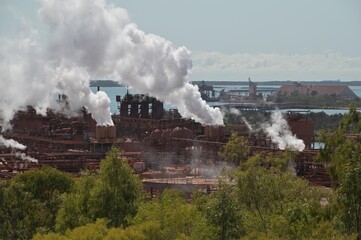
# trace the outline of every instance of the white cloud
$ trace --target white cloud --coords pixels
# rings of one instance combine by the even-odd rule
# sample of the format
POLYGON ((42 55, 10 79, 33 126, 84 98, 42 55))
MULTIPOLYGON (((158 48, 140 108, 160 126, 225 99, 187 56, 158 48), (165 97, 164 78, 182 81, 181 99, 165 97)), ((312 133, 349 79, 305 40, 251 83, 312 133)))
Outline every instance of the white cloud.
POLYGON ((209 80, 242 80, 250 77, 255 80, 323 80, 335 79, 348 80, 361 80, 361 57, 350 57, 329 51, 321 54, 279 54, 275 53, 261 54, 238 53, 234 54, 227 54, 216 52, 201 52, 193 54, 193 67, 191 76, 192 80, 198 80, 202 79, 209 80))

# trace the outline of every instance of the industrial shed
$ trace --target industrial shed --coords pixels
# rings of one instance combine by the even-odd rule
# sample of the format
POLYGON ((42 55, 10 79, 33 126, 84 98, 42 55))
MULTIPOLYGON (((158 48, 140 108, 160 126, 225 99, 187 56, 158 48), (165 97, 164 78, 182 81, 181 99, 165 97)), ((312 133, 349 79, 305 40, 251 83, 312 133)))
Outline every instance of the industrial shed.
POLYGON ((357 96, 348 86, 344 85, 305 85, 297 82, 293 84, 290 84, 282 85, 278 91, 273 94, 278 95, 282 95, 289 96, 296 93, 304 95, 312 95, 310 96, 319 95, 333 95, 338 97, 339 98, 348 99, 352 99, 357 98, 357 96))

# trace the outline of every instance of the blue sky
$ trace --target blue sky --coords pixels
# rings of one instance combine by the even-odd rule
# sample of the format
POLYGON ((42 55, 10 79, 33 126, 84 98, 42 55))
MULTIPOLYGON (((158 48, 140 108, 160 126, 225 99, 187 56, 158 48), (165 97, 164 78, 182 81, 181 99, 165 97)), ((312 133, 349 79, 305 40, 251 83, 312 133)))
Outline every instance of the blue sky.
MULTIPOLYGON (((218 0, 113 0, 108 2, 128 10, 129 17, 144 31, 162 36, 178 46, 185 46, 192 51, 194 65, 190 80, 244 80, 250 77, 256 81, 267 80, 322 80, 326 79, 361 80, 361 0, 305 0, 301 1, 287 0, 279 0, 267 1, 255 0, 251 1, 233 0, 222 1, 218 0)), ((6 0, 0 0, 0 37, 16 37, 16 33, 22 29, 21 19, 26 19, 41 32, 44 27, 37 18, 37 10, 40 5, 40 1, 6 0)))

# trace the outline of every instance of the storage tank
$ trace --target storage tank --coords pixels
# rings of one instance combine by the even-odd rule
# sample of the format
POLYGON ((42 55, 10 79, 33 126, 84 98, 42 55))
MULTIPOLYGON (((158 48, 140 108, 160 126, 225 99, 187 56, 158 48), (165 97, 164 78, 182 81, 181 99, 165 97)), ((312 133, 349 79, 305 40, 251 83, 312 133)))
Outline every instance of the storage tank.
POLYGON ((99 125, 97 126, 96 127, 96 139, 99 140, 106 138, 107 134, 107 130, 106 128, 108 127, 99 125))
POLYGON ((116 127, 114 126, 108 126, 106 127, 107 131, 107 135, 106 137, 110 139, 115 139, 116 137, 116 127))
POLYGON ((222 141, 224 140, 225 132, 225 126, 218 126, 216 127, 217 131, 217 135, 216 140, 218 141, 222 141))
POLYGON ((209 137, 209 129, 210 125, 209 127, 208 125, 204 127, 204 132, 205 130, 204 134, 206 138, 206 140, 210 140, 209 137))

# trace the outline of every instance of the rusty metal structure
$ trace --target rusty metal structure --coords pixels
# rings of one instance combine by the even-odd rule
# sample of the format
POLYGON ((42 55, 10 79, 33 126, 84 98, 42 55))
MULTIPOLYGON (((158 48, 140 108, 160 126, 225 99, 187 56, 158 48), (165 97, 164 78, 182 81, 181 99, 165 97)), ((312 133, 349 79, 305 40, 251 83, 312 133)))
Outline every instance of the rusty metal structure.
MULTIPOLYGON (((101 160, 105 158, 105 153, 114 145, 122 149, 119 158, 126 157, 136 173, 143 179, 145 189, 153 196, 170 187, 180 188, 188 193, 196 189, 202 191, 211 191, 217 183, 216 177, 227 164, 219 157, 218 152, 227 142, 232 132, 236 132, 240 135, 244 136, 249 147, 249 156, 261 152, 267 152, 277 154, 283 151, 276 148, 268 137, 250 133, 245 125, 215 126, 204 126, 192 120, 181 118, 176 110, 164 111, 162 103, 156 99, 145 95, 132 95, 128 93, 123 99, 119 96, 115 97, 119 105, 119 114, 112 116, 115 126, 98 126, 84 108, 77 117, 68 117, 48 111, 45 116, 37 114, 34 109, 30 107, 25 111, 18 112, 12 121, 13 129, 4 133, 4 137, 13 139, 27 146, 25 153, 33 158, 37 159, 38 163, 24 161, 15 151, 5 148, 0 148, 0 178, 8 179, 19 173, 46 165, 65 171, 77 174, 83 169, 98 171, 101 160)), ((314 138, 313 132, 314 124, 293 113, 288 119, 292 132, 305 141, 308 149, 298 154, 295 162, 297 175, 304 178, 316 185, 331 186, 332 182, 323 165, 314 161, 318 151, 310 149, 314 138)))

